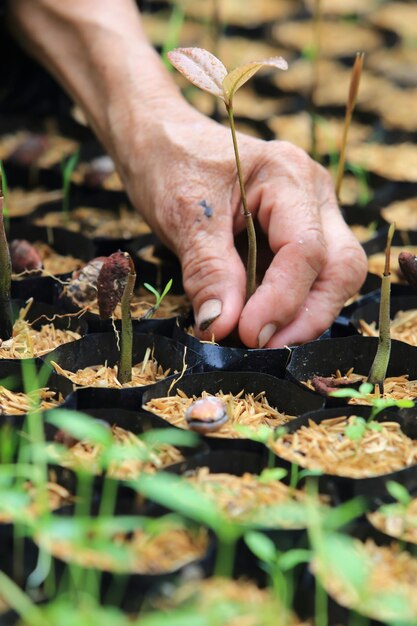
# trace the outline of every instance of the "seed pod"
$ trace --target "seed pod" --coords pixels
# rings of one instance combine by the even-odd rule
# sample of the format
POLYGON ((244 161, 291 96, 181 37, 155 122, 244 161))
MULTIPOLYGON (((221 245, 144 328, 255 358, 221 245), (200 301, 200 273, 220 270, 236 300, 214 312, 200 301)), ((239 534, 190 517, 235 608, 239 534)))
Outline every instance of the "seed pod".
POLYGON ((417 257, 410 252, 404 251, 399 254, 398 260, 401 270, 404 277, 407 281, 413 288, 417 290, 417 257))
POLYGON ((43 153, 48 148, 49 140, 46 135, 36 134, 32 134, 21 143, 17 147, 9 156, 9 160, 20 165, 29 166, 35 162, 43 153))
POLYGON ((316 376, 312 378, 311 383, 315 391, 321 395, 326 397, 332 392, 340 388, 347 387, 356 388, 362 381, 354 382, 347 377, 337 377, 339 378, 329 377, 316 376))
POLYGON ((212 433, 218 430, 227 422, 228 418, 226 406, 222 400, 213 396, 208 396, 195 401, 187 410, 185 416, 189 429, 202 434, 212 433))
POLYGON ((16 239, 11 241, 9 247, 12 266, 12 271, 17 274, 26 271, 42 270, 43 265, 42 260, 37 249, 30 243, 26 240, 16 239))
POLYGON ((126 285, 128 275, 131 271, 131 262, 130 255, 124 252, 118 251, 105 259, 98 278, 98 302, 100 318, 105 319, 110 318, 121 299, 126 285))
POLYGON ((77 305, 82 306, 94 303, 97 298, 97 287, 98 277, 106 257, 102 256, 93 259, 79 270, 73 272, 71 280, 65 291, 66 296, 77 305))

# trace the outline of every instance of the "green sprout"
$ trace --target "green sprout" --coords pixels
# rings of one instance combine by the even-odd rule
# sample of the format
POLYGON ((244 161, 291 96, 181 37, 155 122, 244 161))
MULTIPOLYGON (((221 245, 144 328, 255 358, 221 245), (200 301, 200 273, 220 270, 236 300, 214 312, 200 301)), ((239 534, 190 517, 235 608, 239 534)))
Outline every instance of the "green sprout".
POLYGON ((161 293, 157 291, 157 289, 152 286, 148 283, 144 283, 144 287, 154 295, 156 300, 155 304, 144 314, 142 319, 149 319, 153 317, 156 312, 159 308, 164 298, 168 294, 172 287, 173 281, 174 280, 170 279, 161 293))
POLYGON ((405 408, 412 408, 415 404, 412 400, 406 399, 398 399, 373 396, 374 386, 367 381, 360 386, 358 390, 351 388, 340 389, 330 393, 331 397, 346 398, 352 398, 371 403, 371 411, 369 417, 366 419, 357 415, 350 425, 345 428, 345 435, 353 441, 361 440, 367 430, 381 431, 382 427, 381 424, 375 420, 376 416, 381 412, 390 407, 405 408))
POLYGON ((193 84, 219 98, 224 102, 228 116, 231 133, 241 196, 242 210, 245 221, 248 237, 248 255, 246 275, 246 301, 250 298, 256 288, 256 278, 257 246, 255 229, 251 213, 248 208, 244 178, 240 158, 235 127, 233 108, 233 98, 236 91, 246 83, 261 68, 267 66, 284 70, 288 67, 286 61, 281 57, 274 57, 266 60, 248 63, 236 68, 229 73, 221 61, 215 56, 203 48, 178 48, 168 53, 168 58, 175 68, 193 84))
POLYGON ((71 155, 68 159, 64 159, 61 163, 62 185, 63 197, 62 204, 62 208, 67 224, 69 221, 70 192, 71 182, 71 177, 74 170, 78 162, 80 153, 78 149, 74 154, 71 155))

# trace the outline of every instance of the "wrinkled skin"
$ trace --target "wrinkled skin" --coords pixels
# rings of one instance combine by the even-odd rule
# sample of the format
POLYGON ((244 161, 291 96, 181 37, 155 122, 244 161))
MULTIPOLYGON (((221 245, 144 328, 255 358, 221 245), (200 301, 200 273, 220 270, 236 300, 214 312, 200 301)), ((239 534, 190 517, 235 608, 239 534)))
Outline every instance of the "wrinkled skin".
POLYGON ((229 130, 193 112, 181 121, 161 125, 154 134, 154 146, 143 166, 143 177, 135 178, 129 169, 124 171, 126 187, 137 206, 146 207, 146 217, 162 240, 177 253, 182 263, 184 287, 193 304, 198 329, 217 307, 203 308, 204 302, 222 301, 221 315, 199 335, 208 340, 213 332, 217 340, 227 336, 237 325, 242 342, 249 346, 279 347, 313 339, 329 326, 345 302, 361 285, 366 274, 366 257, 343 220, 336 202, 333 184, 327 172, 303 151, 286 142, 266 142, 241 135, 239 141, 249 206, 257 224, 266 236, 266 245, 260 250, 269 265, 255 294, 245 303, 245 268, 234 246, 233 236, 245 230, 244 220, 240 210, 240 195, 229 130), (208 205, 212 216, 206 216, 208 205))
POLYGON ((181 258, 185 289, 192 302, 200 337, 221 340, 235 329, 246 346, 276 347, 306 341, 316 337, 331 323, 346 299, 353 295, 366 277, 365 254, 344 223, 338 209, 329 175, 302 151, 286 142, 266 142, 240 135, 239 142, 250 211, 267 238, 263 250, 267 272, 251 299, 245 304, 245 269, 234 245, 234 236, 244 229, 230 131, 199 114, 186 103, 146 37, 134 0, 100 0, 100 12, 96 0, 14 0, 8 5, 15 31, 24 46, 55 75, 83 110, 89 122, 115 163, 133 203, 157 233, 181 258))

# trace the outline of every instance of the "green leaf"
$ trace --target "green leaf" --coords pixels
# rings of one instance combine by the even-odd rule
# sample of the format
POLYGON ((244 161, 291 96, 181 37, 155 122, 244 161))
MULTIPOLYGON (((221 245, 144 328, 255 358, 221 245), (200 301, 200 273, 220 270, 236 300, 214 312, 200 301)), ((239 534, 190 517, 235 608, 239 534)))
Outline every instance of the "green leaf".
POLYGON ((311 550, 301 549, 293 549, 286 552, 278 557, 278 565, 282 571, 289 571, 301 563, 306 563, 310 562, 312 554, 311 550))
POLYGON ((158 300, 160 296, 159 292, 151 285, 148 283, 144 283, 144 287, 149 291, 155 296, 156 300, 158 300))
POLYGON ((176 428, 163 428, 159 429, 152 429, 141 435, 140 439, 147 444, 153 444, 157 443, 162 444, 168 444, 174 446, 195 447, 200 444, 200 438, 195 432, 183 430, 176 428))
POLYGON ((271 563, 275 562, 276 556, 276 549, 272 540, 267 536, 261 533, 255 531, 251 531, 245 534, 244 539, 246 544, 256 557, 267 563, 271 563))
POLYGON ((46 417, 47 422, 53 424, 58 428, 63 430, 78 440, 87 440, 93 443, 106 447, 111 446, 113 439, 110 429, 88 415, 77 411, 66 409, 54 409, 47 412, 46 417))
POLYGON ((160 301, 162 301, 164 297, 168 294, 172 287, 173 281, 173 280, 171 277, 166 285, 160 297, 160 301))
POLYGON ((386 485, 387 490, 392 497, 402 504, 407 506, 411 502, 412 498, 408 491, 404 486, 397 482, 393 481, 388 481, 386 485))
POLYGON ((223 87, 226 103, 231 103, 235 92, 241 87, 256 73, 262 68, 268 66, 284 70, 288 69, 288 63, 281 57, 271 57, 271 58, 260 61, 253 62, 245 64, 236 68, 226 75, 223 80, 223 87))
POLYGON ((367 428, 374 431, 379 432, 383 431, 382 430, 382 426, 379 422, 373 421, 367 423, 367 428))
POLYGON ((274 481, 279 481, 283 479, 287 475, 287 471, 282 468, 267 468, 262 471, 258 479, 260 483, 268 483, 274 481))
POLYGON ((352 441, 357 441, 361 439, 366 431, 366 421, 361 418, 357 417, 351 424, 344 429, 345 436, 349 438, 352 441))

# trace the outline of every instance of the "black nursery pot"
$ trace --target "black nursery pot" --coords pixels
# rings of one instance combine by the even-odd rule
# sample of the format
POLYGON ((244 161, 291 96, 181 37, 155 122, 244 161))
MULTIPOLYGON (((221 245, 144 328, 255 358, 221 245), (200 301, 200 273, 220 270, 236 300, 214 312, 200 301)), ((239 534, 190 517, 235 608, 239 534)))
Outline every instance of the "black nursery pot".
MULTIPOLYGON (((59 406, 64 407, 73 408, 75 400, 73 394, 73 384, 66 378, 57 374, 50 367, 45 387, 55 392, 55 397, 62 396, 64 400, 59 406)), ((22 370, 23 365, 22 360, 16 359, 2 359, 0 362, 0 381, 10 379, 10 388, 15 392, 24 392, 25 387, 22 370)), ((22 424, 24 420, 25 414, 16 415, 10 415, 2 411, 2 419, 5 419, 12 424, 22 424)), ((41 359, 25 359, 26 362, 31 361, 35 364, 38 373, 45 365, 41 359)))
MULTIPOLYGON (((73 372, 86 367, 107 363, 110 367, 118 363, 119 355, 117 340, 114 333, 96 333, 85 336, 82 340, 61 346, 50 353, 45 357, 48 362, 54 361, 62 368, 73 372)), ((154 357, 164 370, 169 369, 173 372, 165 380, 170 385, 175 377, 181 374, 185 358, 188 371, 198 370, 201 362, 199 356, 189 350, 185 351, 184 346, 168 338, 150 334, 133 333, 133 365, 143 360, 146 350, 150 348, 154 357)), ((153 387, 156 383, 149 385, 120 388, 88 387, 78 388, 75 394, 77 406, 80 410, 92 408, 105 408, 122 407, 126 409, 137 410, 141 405, 142 396, 147 389, 153 387)))
MULTIPOLYGON (((379 293, 376 297, 362 306, 358 306, 351 315, 350 324, 358 331, 360 327, 359 321, 363 320, 368 323, 376 322, 378 328, 379 312, 379 304, 380 300, 379 293)), ((408 311, 412 309, 417 309, 417 295, 412 296, 392 297, 390 304, 390 316, 392 320, 399 311, 408 311)))
MULTIPOLYGON (((411 493, 417 493, 417 464, 403 469, 385 474, 367 478, 354 478, 341 476, 334 474, 323 474, 318 477, 318 486, 321 493, 329 495, 334 503, 338 504, 356 497, 361 496, 366 498, 371 508, 373 508, 382 502, 391 500, 385 487, 388 480, 400 483, 411 493)), ((308 426, 310 420, 318 424, 324 420, 344 416, 358 415, 367 419, 371 412, 371 407, 357 405, 336 408, 324 409, 308 413, 285 425, 288 433, 294 433, 304 426, 308 426)), ((403 433, 413 439, 417 439, 417 423, 414 412, 388 409, 378 414, 375 420, 379 422, 392 421, 399 423, 403 433)), ((290 471, 293 464, 276 454, 276 465, 290 471)), ((302 470, 306 468, 298 466, 302 470)))
MULTIPOLYGON (((206 454, 200 454, 182 462, 169 467, 166 471, 183 476, 194 472, 197 468, 207 467, 211 474, 225 473, 237 476, 242 476, 246 473, 258 475, 268 467, 268 456, 266 446, 260 446, 252 451, 236 450, 229 450, 227 454, 220 450, 210 452, 206 454)), ((237 543, 234 571, 236 577, 244 576, 252 579, 256 578, 258 584, 263 586, 267 584, 267 577, 265 571, 259 565, 259 561, 249 549, 242 538, 237 543)), ((256 529, 268 535, 273 541, 277 549, 283 552, 297 548, 307 548, 307 537, 305 528, 287 529, 268 526, 261 528, 257 524, 256 529)), ((156 507, 157 511, 163 507, 156 507)), ((299 570, 297 576, 301 575, 299 570)))
MULTIPOLYGON (((72 232, 61 228, 51 228, 41 227, 22 222, 11 224, 8 240, 25 239, 32 243, 39 241, 49 244, 58 254, 74 256, 86 262, 96 256, 96 252, 94 244, 81 234, 72 232)), ((12 297, 26 299, 34 296, 38 301, 53 304, 58 294, 57 288, 59 284, 56 279, 50 276, 43 276, 29 275, 28 277, 12 280, 11 291, 12 297)), ((64 280, 69 277, 71 273, 57 274, 58 280, 64 280)))
MULTIPOLYGON (((89 573, 89 579, 95 575, 99 586, 98 591, 101 602, 106 605, 118 605, 123 611, 137 612, 149 594, 156 593, 167 584, 172 584, 183 576, 186 577, 188 568, 192 570, 197 568, 205 578, 213 573, 215 554, 215 539, 209 531, 207 550, 202 557, 178 567, 174 570, 156 574, 130 573, 120 573, 88 566, 82 566, 89 573)), ((52 556, 52 565, 58 590, 62 586, 63 590, 68 588, 70 573, 68 564, 58 557, 52 556)), ((135 503, 132 507, 125 500, 116 510, 115 516, 122 515, 137 515, 135 503)), ((64 515, 69 518, 74 514, 74 508, 70 506, 56 512, 60 516, 64 515)), ((99 505, 90 513, 93 517, 99 514, 99 505)))
MULTIPOLYGON (((307 343, 294 349, 286 373, 287 378, 304 389, 307 387, 302 383, 316 376, 331 377, 338 369, 343 374, 353 367, 355 372, 367 376, 369 372, 377 350, 378 338, 363 337, 358 335, 354 336, 326 339, 307 343)), ((417 348, 403 342, 393 340, 390 359, 386 377, 404 375, 409 375, 410 380, 417 378, 417 348)), ((327 397, 326 406, 346 406, 346 399, 327 397)), ((316 392, 308 390, 311 395, 318 396, 316 392)))
POLYGON ((160 241, 153 233, 135 238, 128 246, 127 251, 131 254, 139 279, 142 284, 146 282, 150 284, 159 290, 163 289, 170 279, 172 282, 171 293, 183 293, 182 275, 180 262, 176 256, 165 246, 160 241), (145 250, 148 247, 152 247, 152 251, 155 258, 155 263, 140 254, 141 250, 145 250))
MULTIPOLYGON (((41 326, 50 323, 56 328, 62 330, 70 330, 78 333, 83 337, 87 332, 87 324, 85 320, 75 317, 62 317, 62 312, 52 305, 37 301, 34 301, 30 307, 26 316, 27 321, 31 323, 33 322, 32 326, 35 330, 39 330, 41 326)), ((26 303, 23 299, 12 299, 12 311, 14 321, 18 318, 20 309, 24 307, 26 303)))
MULTIPOLYGON (((251 372, 238 372, 217 371, 211 372, 190 374, 183 377, 171 387, 171 381, 166 380, 158 382, 144 393, 142 399, 143 408, 152 399, 176 394, 177 388, 190 397, 195 396, 199 397, 203 391, 213 395, 218 392, 238 394, 243 388, 246 393, 258 394, 264 391, 270 405, 290 415, 300 415, 307 411, 318 409, 323 407, 323 399, 318 396, 302 390, 287 381, 281 380, 267 374, 251 372)), ((259 451, 259 443, 248 439, 240 438, 222 438, 208 435, 205 439, 211 450, 244 450, 250 452, 259 451)), ((157 415, 160 426, 169 425, 168 421, 157 415)))
POLYGON ((256 349, 229 347, 203 342, 186 332, 185 328, 193 324, 193 319, 192 315, 185 318, 178 318, 174 328, 173 337, 194 351, 201 355, 204 363, 204 367, 205 371, 219 370, 239 372, 259 372, 272 375, 278 378, 284 378, 286 365, 290 357, 290 348, 270 349, 256 349))

